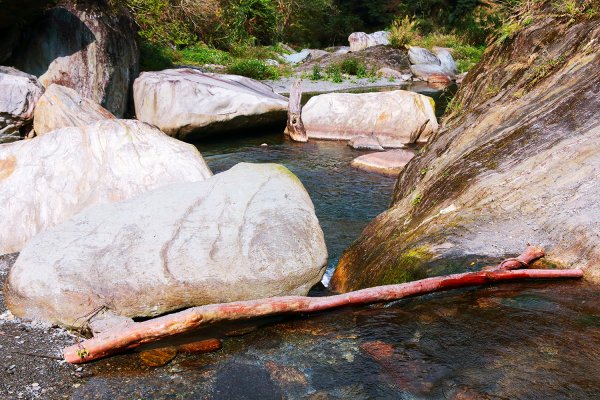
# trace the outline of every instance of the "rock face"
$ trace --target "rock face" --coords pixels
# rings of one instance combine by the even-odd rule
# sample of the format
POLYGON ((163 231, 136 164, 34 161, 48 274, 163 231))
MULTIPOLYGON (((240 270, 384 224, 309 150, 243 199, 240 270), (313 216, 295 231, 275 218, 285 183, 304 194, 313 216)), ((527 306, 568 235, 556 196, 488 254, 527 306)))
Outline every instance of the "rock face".
POLYGON ((60 85, 52 84, 46 90, 44 94, 39 100, 34 112, 34 131, 38 136, 52 131, 58 129, 68 127, 81 127, 92 124, 95 122, 115 118, 115 116, 101 106, 91 100, 82 97, 74 90, 60 85))
POLYGON ((412 74, 418 78, 431 83, 451 83, 456 77, 458 71, 454 60, 448 49, 436 47, 434 50, 436 54, 431 53, 426 49, 419 47, 411 47, 408 52, 408 57, 412 65, 410 67, 412 74))
POLYGON ((600 282, 600 185, 597 180, 600 169, 600 98, 600 54, 594 46, 600 39, 600 16, 575 23, 558 18, 545 16, 518 33, 511 39, 487 51, 482 60, 467 76, 455 99, 459 105, 440 132, 427 146, 427 150, 409 163, 397 180, 392 207, 373 221, 343 256, 331 281, 334 290, 344 291, 445 273, 464 271, 471 262, 481 265, 493 265, 498 259, 519 254, 527 243, 544 245, 548 253, 547 260, 559 266, 582 267, 588 279, 600 282))
POLYGON ((388 32, 384 31, 379 31, 371 34, 368 34, 364 32, 355 32, 350 35, 348 39, 350 46, 350 51, 353 52, 359 51, 371 47, 379 45, 389 45, 388 32))
POLYGON ((35 105, 44 92, 44 89, 36 78, 36 77, 22 72, 10 67, 4 67, 0 66, 0 143, 17 140, 27 132, 19 132, 31 124, 33 118, 35 105))
POLYGON ((255 80, 240 76, 203 73, 193 69, 185 68, 165 70, 158 72, 143 72, 134 84, 134 95, 136 115, 138 119, 157 126, 168 135, 183 139, 191 139, 235 129, 246 129, 274 123, 282 123, 282 130, 287 117, 287 99, 281 95, 275 94, 269 86, 255 80))
POLYGON ((120 117, 126 112, 132 83, 138 73, 139 55, 133 21, 125 11, 116 11, 108 6, 105 1, 85 2, 61 1, 58 6, 49 10, 37 21, 28 28, 26 38, 15 50, 12 59, 7 62, 24 71, 37 76, 45 87, 55 83, 75 89, 80 95, 100 104, 114 114, 120 117))
POLYGON ((388 175, 398 175, 409 161, 415 156, 415 152, 405 149, 398 149, 377 153, 368 154, 355 158, 350 165, 357 168, 388 175))
POLYGON ((328 259, 324 238, 310 198, 300 181, 284 167, 273 164, 242 164, 202 182, 170 185, 122 202, 93 207, 77 215, 65 223, 38 235, 23 249, 8 277, 7 304, 15 315, 76 327, 78 318, 101 306, 107 307, 112 313, 127 317, 153 316, 190 306, 283 295, 305 295, 311 287, 321 279, 328 259))
POLYGON ((29 239, 36 234, 60 223, 92 205, 123 200, 167 184, 198 181, 208 178, 211 174, 203 159, 195 147, 170 138, 155 128, 137 121, 119 120, 106 120, 86 127, 61 129, 34 139, 7 144, 0 146, 0 222, 0 254, 19 251, 29 239))
POLYGON ((356 136, 365 135, 375 135, 382 146, 390 148, 401 147, 405 144, 419 142, 426 142, 430 135, 437 131, 438 126, 434 111, 433 100, 426 96, 412 92, 399 90, 386 92, 353 94, 345 93, 333 93, 320 95, 312 97, 303 108, 302 117, 309 138, 336 140, 349 140, 356 136))

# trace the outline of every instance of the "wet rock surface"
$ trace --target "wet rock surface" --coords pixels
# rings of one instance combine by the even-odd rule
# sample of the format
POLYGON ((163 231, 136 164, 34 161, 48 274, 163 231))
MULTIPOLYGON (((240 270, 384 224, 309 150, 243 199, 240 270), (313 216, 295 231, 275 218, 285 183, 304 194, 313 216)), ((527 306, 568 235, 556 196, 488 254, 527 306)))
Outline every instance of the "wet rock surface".
POLYGON ((600 96, 600 54, 593 46, 600 38, 598 18, 570 25, 559 19, 544 19, 521 31, 512 39, 487 51, 481 63, 467 75, 456 97, 454 107, 438 134, 428 144, 426 150, 412 161, 398 178, 392 207, 375 219, 342 257, 332 281, 335 290, 343 291, 387 283, 399 282, 461 269, 464 262, 485 254, 499 259, 519 253, 527 242, 546 246, 549 262, 555 266, 583 268, 587 278, 598 281, 600 276, 600 227, 596 217, 600 212, 600 188, 596 174, 600 167, 600 96))
POLYGON ((378 153, 373 153, 360 156, 353 160, 351 165, 354 167, 365 170, 390 175, 398 175, 409 161, 415 156, 415 152, 411 150, 401 149, 396 149, 378 153))

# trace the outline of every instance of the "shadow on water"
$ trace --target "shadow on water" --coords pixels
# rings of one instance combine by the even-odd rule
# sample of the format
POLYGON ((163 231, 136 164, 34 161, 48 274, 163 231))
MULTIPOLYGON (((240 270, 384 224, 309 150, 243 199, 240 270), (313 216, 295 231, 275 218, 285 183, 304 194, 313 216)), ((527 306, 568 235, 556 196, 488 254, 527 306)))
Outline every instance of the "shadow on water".
MULTIPOLYGON (((86 370, 92 375, 72 395, 78 399, 320 399, 600 399, 600 290, 583 282, 541 283, 526 282, 454 291, 359 308, 348 308, 322 314, 248 322, 262 327, 242 336, 225 338, 223 349, 214 353, 199 355, 180 354, 166 367, 151 368, 144 365, 135 352, 91 364, 86 370)), ((273 162, 283 164, 299 177, 311 195, 326 238, 330 256, 328 274, 332 271, 340 255, 371 219, 387 208, 395 179, 354 169, 349 166, 351 160, 362 153, 340 143, 313 140, 305 144, 291 142, 276 130, 251 137, 238 137, 219 142, 206 142, 198 146, 214 173, 221 172, 240 162, 273 162)), ((221 327, 195 333, 196 339, 224 336, 221 327)))

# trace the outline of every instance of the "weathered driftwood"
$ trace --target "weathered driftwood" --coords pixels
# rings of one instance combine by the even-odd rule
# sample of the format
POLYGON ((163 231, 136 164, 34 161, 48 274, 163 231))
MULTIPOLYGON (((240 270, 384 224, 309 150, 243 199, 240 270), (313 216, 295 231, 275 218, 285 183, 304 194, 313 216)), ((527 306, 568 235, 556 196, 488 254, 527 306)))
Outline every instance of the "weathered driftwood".
POLYGON ((583 274, 580 269, 560 270, 530 269, 514 269, 524 267, 545 254, 541 248, 529 247, 523 254, 516 258, 506 260, 496 267, 486 270, 436 277, 400 284, 375 287, 327 297, 314 297, 288 296, 201 306, 131 325, 125 328, 101 334, 93 338, 64 349, 64 359, 70 363, 83 363, 102 358, 175 335, 185 333, 217 323, 236 321, 268 316, 317 312, 344 306, 357 305, 390 301, 412 296, 453 289, 493 283, 529 279, 580 278, 583 274))
POLYGON ((302 95, 301 84, 301 80, 296 80, 292 85, 290 90, 287 126, 286 131, 290 136, 292 140, 300 142, 307 142, 308 138, 301 116, 302 107, 301 100, 302 95))

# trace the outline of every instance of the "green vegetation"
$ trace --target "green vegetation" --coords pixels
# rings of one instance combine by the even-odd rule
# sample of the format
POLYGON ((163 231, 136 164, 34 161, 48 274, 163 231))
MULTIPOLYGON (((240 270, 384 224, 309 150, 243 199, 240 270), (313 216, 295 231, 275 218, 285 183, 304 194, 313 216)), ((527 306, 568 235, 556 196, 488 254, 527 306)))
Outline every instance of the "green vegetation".
POLYGON ((415 39, 417 35, 416 28, 417 21, 413 20, 407 16, 405 16, 404 19, 399 18, 395 20, 392 24, 389 29, 389 38, 391 46, 399 49, 408 47, 415 39))
POLYGON ((420 279, 427 277, 427 271, 425 268, 426 264, 434 257, 426 246, 421 246, 409 250, 405 250, 397 260, 394 267, 386 269, 384 275, 381 280, 381 284, 393 284, 407 282, 420 279))
MULTIPOLYGON (((450 48, 460 71, 467 71, 480 59, 486 44, 503 42, 533 22, 532 11, 551 1, 556 15, 575 20, 598 14, 598 0, 402 0, 386 0, 377 2, 363 0, 109 0, 114 7, 124 7, 129 10, 138 26, 141 42, 142 68, 146 70, 167 68, 176 64, 199 66, 210 64, 224 65, 227 70, 236 70, 256 76, 280 76, 291 72, 285 67, 277 67, 265 62, 270 59, 278 60, 277 55, 290 51, 278 43, 289 43, 296 49, 307 47, 320 48, 330 45, 347 44, 347 36, 354 31, 371 32, 387 28, 390 32, 391 44, 396 47, 421 46, 430 49, 435 46, 450 48)), ((348 60, 338 67, 332 67, 327 74, 313 72, 311 79, 328 79, 336 81, 345 75, 360 78, 375 79, 373 72, 356 60, 348 60)))
POLYGON ((263 61, 255 59, 250 59, 248 60, 240 60, 228 67, 228 73, 239 75, 261 80, 270 79, 277 79, 280 75, 278 70, 276 67, 265 64, 263 61))

